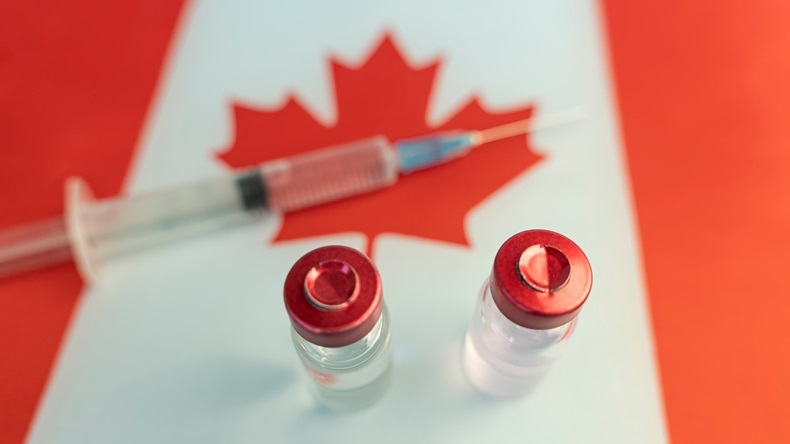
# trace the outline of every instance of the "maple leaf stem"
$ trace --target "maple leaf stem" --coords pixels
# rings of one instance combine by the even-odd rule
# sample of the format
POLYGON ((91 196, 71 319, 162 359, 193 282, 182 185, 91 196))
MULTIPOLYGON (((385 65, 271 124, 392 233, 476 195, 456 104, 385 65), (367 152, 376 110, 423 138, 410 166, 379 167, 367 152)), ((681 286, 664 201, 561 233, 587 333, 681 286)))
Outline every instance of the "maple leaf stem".
POLYGON ((366 242, 364 250, 365 254, 372 260, 373 260, 373 248, 374 238, 370 237, 371 236, 366 236, 366 242))

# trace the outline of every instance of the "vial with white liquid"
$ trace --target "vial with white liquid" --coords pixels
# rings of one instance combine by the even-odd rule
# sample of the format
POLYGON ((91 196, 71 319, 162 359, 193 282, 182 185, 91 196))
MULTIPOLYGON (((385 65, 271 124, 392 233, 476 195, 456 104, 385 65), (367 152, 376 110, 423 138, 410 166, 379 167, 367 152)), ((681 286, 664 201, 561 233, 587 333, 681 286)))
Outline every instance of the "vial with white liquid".
POLYGON ((389 384, 391 368, 390 349, 390 319, 382 297, 381 279, 375 266, 367 256, 354 249, 342 246, 327 246, 309 252, 295 263, 287 276, 284 287, 284 299, 292 327, 292 337, 297 353, 310 380, 310 384, 319 402, 333 410, 355 410, 373 404, 384 394, 389 384))
POLYGON ((515 235, 506 241, 497 252, 491 274, 484 284, 476 305, 473 319, 467 331, 463 355, 463 366, 469 382, 482 393, 499 397, 513 397, 525 394, 537 385, 572 334, 577 321, 577 316, 588 296, 592 285, 592 271, 588 260, 582 250, 566 236, 546 230, 529 230, 515 235))

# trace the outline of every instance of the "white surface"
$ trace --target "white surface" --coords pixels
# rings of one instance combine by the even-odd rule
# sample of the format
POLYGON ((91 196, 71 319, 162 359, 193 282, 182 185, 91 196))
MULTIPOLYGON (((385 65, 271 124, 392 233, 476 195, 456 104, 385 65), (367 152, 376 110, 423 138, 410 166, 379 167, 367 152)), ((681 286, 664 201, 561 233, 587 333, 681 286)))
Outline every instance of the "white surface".
POLYGON ((628 443, 665 442, 666 436, 638 252, 595 1, 568 0, 545 2, 400 1, 383 8, 362 0, 335 2, 198 2, 187 11, 149 119, 128 184, 130 192, 212 175, 223 169, 213 155, 231 141, 230 99, 275 107, 292 90, 326 123, 334 119, 333 96, 326 58, 330 53, 349 63, 361 64, 387 28, 408 60, 419 65, 441 54, 444 58, 427 118, 431 123, 444 120, 473 93, 479 93, 488 107, 501 109, 536 101, 542 113, 588 103, 592 117, 581 123, 537 134, 533 144, 549 156, 467 214, 466 224, 472 248, 392 234, 379 236, 374 249, 392 316, 394 363, 393 386, 381 403, 361 413, 342 417, 319 412, 312 405, 289 336, 289 326, 281 299, 282 281, 291 264, 308 249, 335 242, 363 249, 364 237, 353 233, 268 245, 280 220, 271 217, 265 223, 151 251, 107 266, 102 282, 84 293, 29 439, 34 443, 311 442, 572 442, 628 443), (594 270, 593 290, 573 339, 542 385, 528 398, 504 402, 481 398, 465 382, 460 365, 460 350, 476 296, 499 245, 514 232, 537 227, 550 228, 570 236, 586 251, 594 270))

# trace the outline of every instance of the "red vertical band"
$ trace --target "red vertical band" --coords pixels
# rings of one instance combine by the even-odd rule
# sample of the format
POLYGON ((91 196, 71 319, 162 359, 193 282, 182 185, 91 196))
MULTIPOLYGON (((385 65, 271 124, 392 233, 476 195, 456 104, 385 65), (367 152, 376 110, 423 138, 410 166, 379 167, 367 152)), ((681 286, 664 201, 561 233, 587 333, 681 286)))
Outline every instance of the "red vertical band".
POLYGON ((640 230, 667 416, 673 443, 790 442, 790 377, 790 343, 787 328, 790 309, 790 282, 787 271, 790 261, 790 154, 787 127, 790 98, 790 3, 783 1, 684 1, 638 2, 619 0, 604 0, 604 5, 624 136, 640 230))
MULTIPOLYGON (((182 0, 122 1, 73 0, 68 2, 4 2, 0 8, 0 204, 0 229, 58 214, 62 209, 64 179, 70 175, 83 175, 101 197, 118 193, 139 135, 170 39, 182 4, 182 0)), ((23 442, 82 284, 71 265, 0 281, 0 443, 23 442)))

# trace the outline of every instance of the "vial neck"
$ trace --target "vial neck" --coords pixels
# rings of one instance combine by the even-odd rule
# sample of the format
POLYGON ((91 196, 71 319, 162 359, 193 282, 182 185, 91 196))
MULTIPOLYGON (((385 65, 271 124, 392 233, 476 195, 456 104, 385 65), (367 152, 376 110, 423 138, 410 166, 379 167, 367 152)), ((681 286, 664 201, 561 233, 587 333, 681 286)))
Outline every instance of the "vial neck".
POLYGON ((481 311, 484 323, 490 327, 492 333, 507 341, 511 347, 530 349, 539 349, 548 347, 559 342, 565 337, 571 333, 575 323, 575 319, 558 327, 543 330, 533 329, 516 324, 506 317, 499 309, 493 299, 488 281, 484 286, 481 311))
POLYGON ((386 304, 378 320, 370 332, 361 339, 349 345, 338 347, 326 347, 315 344, 303 338, 293 330, 293 337, 298 349, 302 351, 303 355, 326 366, 341 368, 351 367, 362 364, 376 355, 389 339, 389 318, 386 304))

